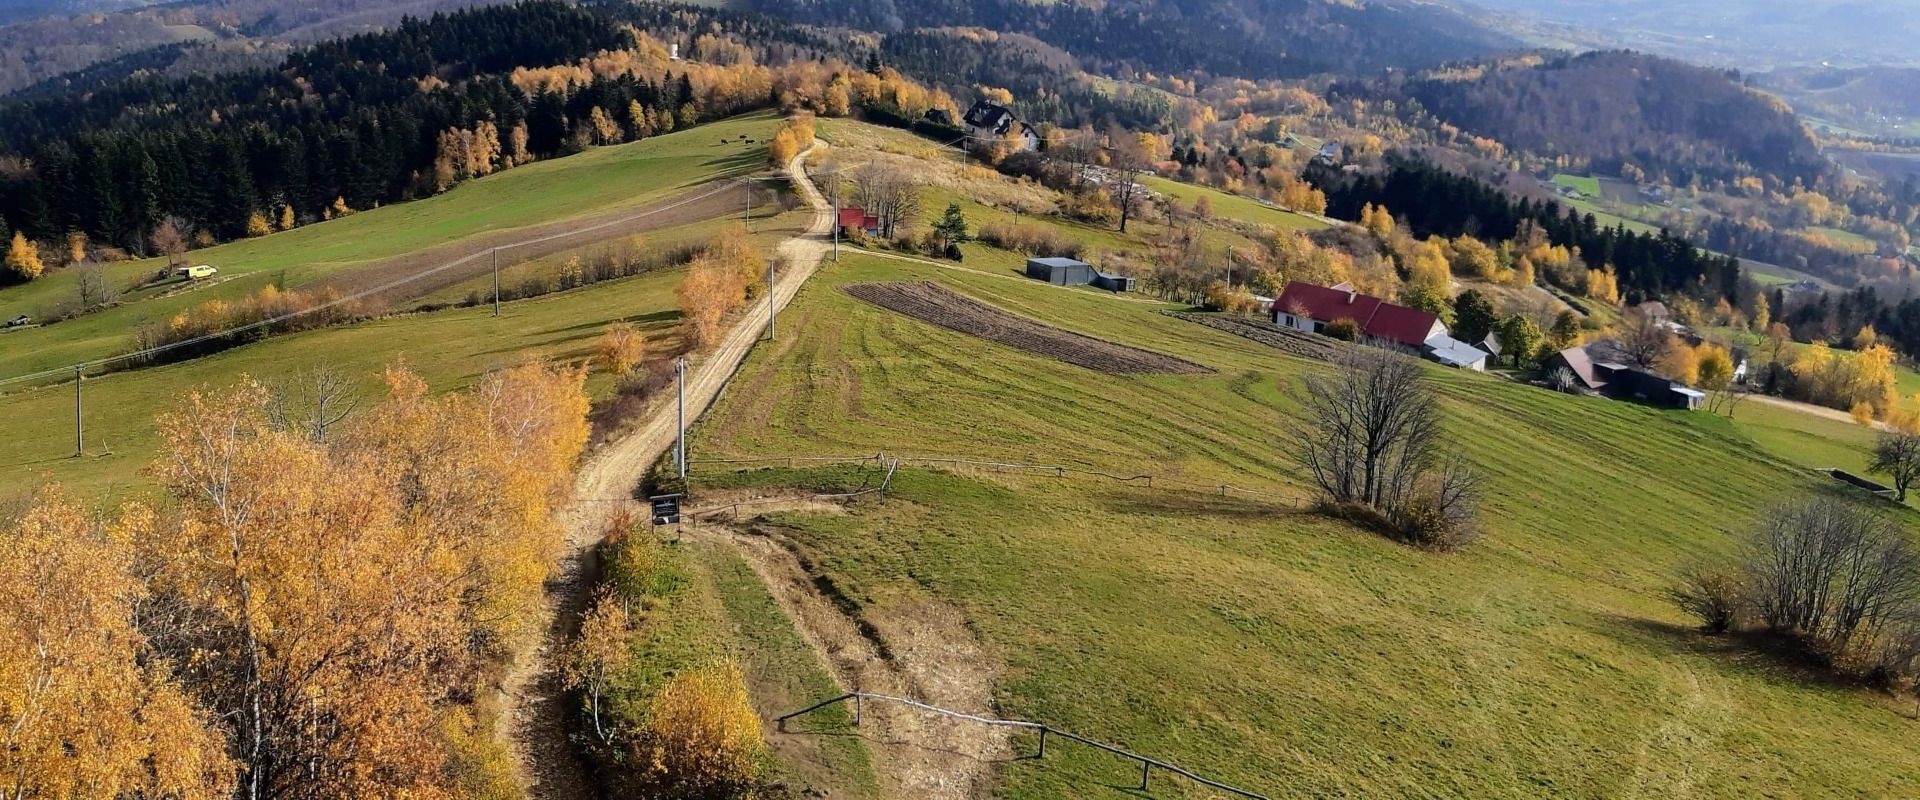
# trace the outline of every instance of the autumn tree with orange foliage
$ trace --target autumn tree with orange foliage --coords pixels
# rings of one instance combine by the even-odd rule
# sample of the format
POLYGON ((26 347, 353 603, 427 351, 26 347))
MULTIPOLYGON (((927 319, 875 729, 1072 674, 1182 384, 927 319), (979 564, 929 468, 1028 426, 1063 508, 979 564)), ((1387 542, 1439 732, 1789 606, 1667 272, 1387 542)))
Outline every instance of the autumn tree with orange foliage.
POLYGON ((707 251, 690 264, 688 273, 676 290, 689 339, 699 349, 716 344, 723 333, 726 316, 744 304, 758 283, 757 279, 765 265, 764 258, 743 230, 737 227, 714 237, 707 251))
POLYGON ((170 662, 159 655, 136 625, 136 609, 151 600, 136 571, 132 537, 154 523, 151 510, 131 505, 117 523, 104 524, 56 489, 46 489, 23 515, 0 530, 0 653, 10 654, 0 661, 0 798, 170 797, 185 800, 212 800, 232 793, 235 767, 226 754, 226 741, 209 712, 179 685, 170 662))
POLYGON ((769 142, 769 160, 775 167, 785 168, 792 159, 811 145, 815 137, 815 118, 811 112, 800 111, 788 118, 776 132, 769 142))
POLYGON ((563 539, 551 508, 564 497, 586 437, 584 373, 529 364, 489 376, 470 392, 428 398, 424 382, 401 366, 388 370, 392 397, 329 442, 277 424, 266 389, 248 379, 224 393, 193 393, 158 422, 162 455, 153 470, 177 512, 130 528, 129 538, 164 614, 154 619, 156 650, 182 654, 181 683, 222 721, 243 792, 269 797, 296 790, 318 796, 445 796, 451 783, 446 727, 463 687, 477 684, 480 666, 535 633, 540 590, 563 539))
POLYGON ((617 376, 624 375, 638 365, 645 356, 646 344, 644 336, 630 324, 623 322, 615 322, 605 327, 596 347, 601 360, 611 374, 617 376))

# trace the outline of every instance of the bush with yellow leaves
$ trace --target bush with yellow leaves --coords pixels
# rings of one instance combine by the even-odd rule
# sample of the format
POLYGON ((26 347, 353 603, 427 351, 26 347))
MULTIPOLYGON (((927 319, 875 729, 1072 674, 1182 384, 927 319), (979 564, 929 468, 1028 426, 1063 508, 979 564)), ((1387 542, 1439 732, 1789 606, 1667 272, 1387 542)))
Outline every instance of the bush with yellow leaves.
POLYGON ((759 720, 750 703, 739 666, 730 661, 681 674, 667 683, 652 700, 645 729, 634 737, 632 755, 642 770, 645 796, 676 798, 742 798, 754 796, 765 772, 766 752, 759 720))

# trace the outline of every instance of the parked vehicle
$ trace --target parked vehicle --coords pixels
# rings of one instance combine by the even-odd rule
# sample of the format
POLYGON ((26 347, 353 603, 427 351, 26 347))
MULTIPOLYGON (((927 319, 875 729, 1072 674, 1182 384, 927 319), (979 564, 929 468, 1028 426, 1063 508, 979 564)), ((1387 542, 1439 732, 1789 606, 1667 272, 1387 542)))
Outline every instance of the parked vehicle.
POLYGON ((30 324, 31 320, 29 316, 23 314, 9 320, 5 323, 6 327, 22 327, 30 324))
POLYGON ((207 265, 181 266, 175 269, 175 274, 185 279, 191 280, 209 277, 219 272, 215 267, 207 265))

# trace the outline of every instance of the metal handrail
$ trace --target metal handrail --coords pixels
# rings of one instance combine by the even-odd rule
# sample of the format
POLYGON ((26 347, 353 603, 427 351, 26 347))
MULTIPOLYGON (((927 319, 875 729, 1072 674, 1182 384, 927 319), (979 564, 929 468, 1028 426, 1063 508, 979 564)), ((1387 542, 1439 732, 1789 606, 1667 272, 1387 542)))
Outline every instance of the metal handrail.
POLYGON ((788 720, 831 706, 852 700, 855 704, 853 724, 859 725, 862 700, 875 700, 896 703, 957 719, 999 727, 1012 727, 1036 731, 1040 735, 1036 758, 1045 758, 1047 735, 1055 735, 1139 762, 1142 768, 1140 790, 1144 791, 1148 788, 1151 770, 1156 768, 1179 775, 1206 786, 1253 800, 1270 800, 1267 796, 1210 779, 1168 762, 1134 753, 1125 749, 1035 722, 987 717, 942 708, 906 698, 874 693, 854 691, 775 718, 778 729, 784 733, 788 720))

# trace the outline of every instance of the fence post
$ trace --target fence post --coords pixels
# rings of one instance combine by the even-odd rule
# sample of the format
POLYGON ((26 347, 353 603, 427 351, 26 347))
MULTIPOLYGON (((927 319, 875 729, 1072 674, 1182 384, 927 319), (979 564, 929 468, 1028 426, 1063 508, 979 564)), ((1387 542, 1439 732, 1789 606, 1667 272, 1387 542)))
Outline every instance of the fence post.
POLYGON ((1139 788, 1143 793, 1149 789, 1149 776, 1151 767, 1151 763, 1142 758, 1142 762, 1141 782, 1139 788))
POLYGON ((1046 748, 1047 737, 1049 729, 1043 726, 1039 730, 1039 747, 1035 758, 1044 759, 1046 748))
POLYGON ((854 695, 855 709, 853 720, 853 724, 857 726, 860 724, 862 713, 862 696, 857 693, 854 695))

